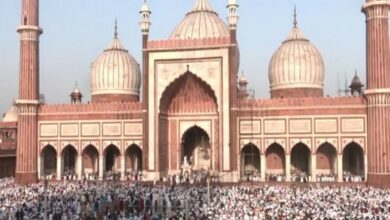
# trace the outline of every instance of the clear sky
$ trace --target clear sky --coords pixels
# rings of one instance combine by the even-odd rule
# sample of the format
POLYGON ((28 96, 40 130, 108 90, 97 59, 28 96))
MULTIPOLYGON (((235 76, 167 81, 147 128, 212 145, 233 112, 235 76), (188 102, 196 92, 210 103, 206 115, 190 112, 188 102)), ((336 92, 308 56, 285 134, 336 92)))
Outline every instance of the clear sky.
MULTIPOLYGON (((364 83, 365 81, 365 21, 364 14, 360 13, 363 0, 238 0, 240 17, 238 31, 238 38, 240 46, 241 60, 240 70, 244 71, 250 83, 249 87, 255 89, 257 98, 269 98, 268 67, 271 56, 286 38, 292 26, 294 4, 297 4, 299 26, 307 38, 321 51, 325 64, 325 95, 337 96, 337 76, 339 72, 341 86, 344 87, 344 74, 347 74, 349 84, 356 68, 364 83)), ((141 63, 141 35, 139 27, 139 10, 144 0, 40 0, 40 26, 44 29, 44 33, 41 37, 41 93, 45 94, 48 103, 69 103, 69 95, 77 81, 86 101, 90 100, 89 72, 91 63, 113 39, 114 19, 118 18, 119 36, 123 44, 136 59, 141 63)), ((19 37, 16 32, 20 19, 21 0, 0 0, 0 113, 7 111, 12 104, 12 99, 18 96, 19 46, 19 37)), ((151 39, 166 39, 192 6, 196 0, 148 0, 152 13, 151 39)), ((229 0, 209 0, 215 10, 226 21, 227 12, 226 5, 229 0)))

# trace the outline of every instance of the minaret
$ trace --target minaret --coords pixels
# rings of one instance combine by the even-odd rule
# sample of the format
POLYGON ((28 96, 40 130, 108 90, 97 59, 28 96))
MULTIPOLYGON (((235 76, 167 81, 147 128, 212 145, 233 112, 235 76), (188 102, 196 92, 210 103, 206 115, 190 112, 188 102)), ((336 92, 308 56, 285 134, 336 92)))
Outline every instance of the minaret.
POLYGON ((148 67, 149 59, 148 60, 149 54, 147 50, 147 44, 149 36, 149 32, 151 24, 150 19, 151 11, 149 6, 145 0, 141 8, 140 13, 141 17, 140 22, 140 27, 142 35, 142 47, 143 51, 142 64, 142 77, 143 81, 142 86, 143 90, 142 94, 143 98, 142 100, 143 120, 144 124, 143 129, 143 141, 144 147, 143 160, 143 169, 148 170, 149 168, 149 163, 148 156, 149 152, 148 147, 149 138, 148 133, 149 133, 148 129, 149 123, 148 117, 149 111, 148 112, 149 106, 149 100, 148 96, 149 84, 149 71, 148 67))
POLYGON ((238 19, 239 19, 238 13, 238 9, 239 5, 237 4, 237 0, 229 0, 227 7, 228 9, 228 19, 229 27, 235 29, 237 28, 238 19))
POLYGON ((385 186, 390 187, 390 116, 390 54, 389 35, 388 16, 390 5, 390 0, 367 0, 362 9, 366 16, 366 47, 367 55, 366 59, 367 63, 367 89, 364 93, 368 103, 367 123, 368 123, 367 135, 368 177, 367 184, 374 186, 385 186))
POLYGON ((38 167, 37 166, 38 146, 37 139, 38 135, 37 114, 39 103, 39 37, 43 30, 39 26, 39 0, 22 0, 21 24, 17 31, 20 36, 20 62, 19 85, 19 97, 16 103, 19 109, 18 124, 17 150, 16 173, 16 183, 25 185, 36 182, 38 180, 37 171, 38 167))
MULTIPOLYGON (((227 5, 228 13, 228 21, 230 32, 229 62, 229 78, 230 88, 229 95, 230 99, 229 101, 230 105, 229 109, 231 109, 230 116, 230 124, 233 125, 237 124, 237 108, 238 110, 237 101, 237 91, 237 78, 238 64, 237 59, 239 55, 238 54, 237 31, 237 26, 239 17, 238 14, 238 6, 237 0, 229 0, 227 5)), ((237 129, 236 126, 232 126, 229 130, 230 130, 230 150, 231 148, 230 157, 231 171, 238 171, 238 166, 236 158, 239 152, 238 145, 237 129)))

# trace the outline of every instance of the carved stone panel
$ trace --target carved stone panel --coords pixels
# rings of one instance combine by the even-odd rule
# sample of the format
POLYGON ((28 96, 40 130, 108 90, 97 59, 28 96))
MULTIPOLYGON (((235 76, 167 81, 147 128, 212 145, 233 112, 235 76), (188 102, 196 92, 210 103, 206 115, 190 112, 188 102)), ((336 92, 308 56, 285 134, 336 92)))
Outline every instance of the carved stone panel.
POLYGON ((243 134, 260 134, 261 132, 261 125, 260 120, 256 120, 252 121, 240 121, 240 133, 243 134))
POLYGON ((40 127, 40 137, 57 137, 58 135, 58 125, 53 123, 54 124, 41 124, 40 127))
POLYGON ((86 137, 91 136, 99 136, 100 134, 100 127, 99 123, 84 123, 81 125, 82 135, 82 136, 86 137))
POLYGON ((309 119, 291 119, 289 125, 290 133, 296 134, 297 133, 311 133, 311 120, 309 119))
POLYGON ((264 122, 264 133, 267 134, 285 134, 286 132, 286 120, 284 119, 266 119, 264 122))
POLYGON ((335 118, 328 118, 324 119, 315 119, 315 129, 316 133, 337 133, 338 131, 337 119, 335 118))
POLYGON ((364 118, 342 118, 341 126, 342 130, 342 132, 349 133, 360 133, 365 132, 365 127, 364 118))
POLYGON ((142 135, 143 131, 143 128, 142 123, 125 123, 124 126, 124 134, 127 136, 137 136, 142 135))
POLYGON ((103 123, 103 136, 120 136, 121 134, 121 123, 103 123))
POLYGON ((60 128, 61 132, 61 136, 66 137, 77 137, 79 134, 79 127, 78 123, 74 123, 70 124, 61 124, 60 128))

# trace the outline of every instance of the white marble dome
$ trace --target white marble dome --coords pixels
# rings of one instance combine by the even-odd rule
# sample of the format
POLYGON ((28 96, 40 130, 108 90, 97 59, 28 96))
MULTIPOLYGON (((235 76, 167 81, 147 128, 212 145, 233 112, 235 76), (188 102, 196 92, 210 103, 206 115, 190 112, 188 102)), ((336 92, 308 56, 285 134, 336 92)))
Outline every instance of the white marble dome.
POLYGON ((172 33, 169 39, 195 39, 210 38, 225 37, 229 37, 229 29, 228 25, 224 22, 212 8, 207 0, 197 0, 191 11, 187 13, 186 17, 180 22, 172 33))
POLYGON ((302 88, 305 89, 319 89, 323 90, 324 82, 324 64, 323 59, 318 49, 305 38, 301 30, 297 26, 295 20, 294 26, 288 37, 272 56, 269 66, 269 77, 271 93, 273 90, 302 88))
POLYGON ((118 37, 116 32, 112 43, 109 46, 92 64, 91 69, 91 95, 139 95, 141 82, 141 74, 139 65, 135 59, 128 52, 122 45, 118 37))
POLYGON ((18 121, 18 117, 19 113, 18 108, 16 106, 12 106, 4 115, 3 118, 3 122, 16 122, 18 121))

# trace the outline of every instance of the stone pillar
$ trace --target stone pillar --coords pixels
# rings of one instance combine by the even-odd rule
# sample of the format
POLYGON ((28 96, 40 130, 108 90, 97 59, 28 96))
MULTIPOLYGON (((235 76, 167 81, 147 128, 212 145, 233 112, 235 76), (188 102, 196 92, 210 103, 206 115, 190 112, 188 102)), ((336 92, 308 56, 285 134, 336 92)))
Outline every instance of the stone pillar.
POLYGON ((265 181, 266 169, 266 156, 263 154, 261 154, 261 162, 260 160, 261 164, 261 173, 260 171, 261 177, 261 181, 265 181))
POLYGON ((125 179, 125 174, 126 170, 125 163, 125 157, 123 154, 120 158, 121 162, 121 180, 124 181, 125 179))
POLYGON ((389 32, 388 16, 390 7, 390 0, 367 0, 362 9, 366 16, 366 46, 367 88, 364 93, 368 103, 367 114, 367 136, 368 176, 367 183, 372 186, 376 186, 381 187, 385 186, 390 187, 390 138, 388 134, 390 130, 390 64, 390 55, 389 32))
POLYGON ((104 161, 105 163, 104 158, 104 156, 103 155, 99 155, 99 178, 98 176, 99 180, 103 180, 104 166, 104 161))
POLYGON ((367 170, 368 172, 368 164, 367 155, 364 155, 364 176, 366 182, 367 180, 367 176, 368 178, 367 172, 368 174, 367 170))
POLYGON ((43 168, 42 163, 41 157, 42 156, 38 155, 37 162, 38 166, 37 164, 38 170, 37 169, 38 175, 38 179, 42 179, 41 178, 43 172, 42 171, 42 166, 43 168))
POLYGON ((58 155, 57 158, 57 162, 56 160, 57 164, 56 169, 57 169, 56 178, 59 182, 61 180, 62 174, 62 159, 61 155, 58 155))
POLYGON ((339 182, 343 182, 343 159, 342 161, 343 156, 342 154, 338 154, 337 157, 337 181, 339 182))
POLYGON ((316 154, 311 154, 311 180, 312 182, 316 182, 317 180, 317 175, 316 160, 316 154))
POLYGON ((292 157, 288 154, 287 156, 286 154, 285 167, 286 177, 286 181, 289 182, 291 181, 291 161, 290 157, 292 157))
POLYGON ((79 180, 81 180, 83 175, 83 170, 82 159, 83 159, 82 155, 78 155, 77 158, 77 175, 79 180))

